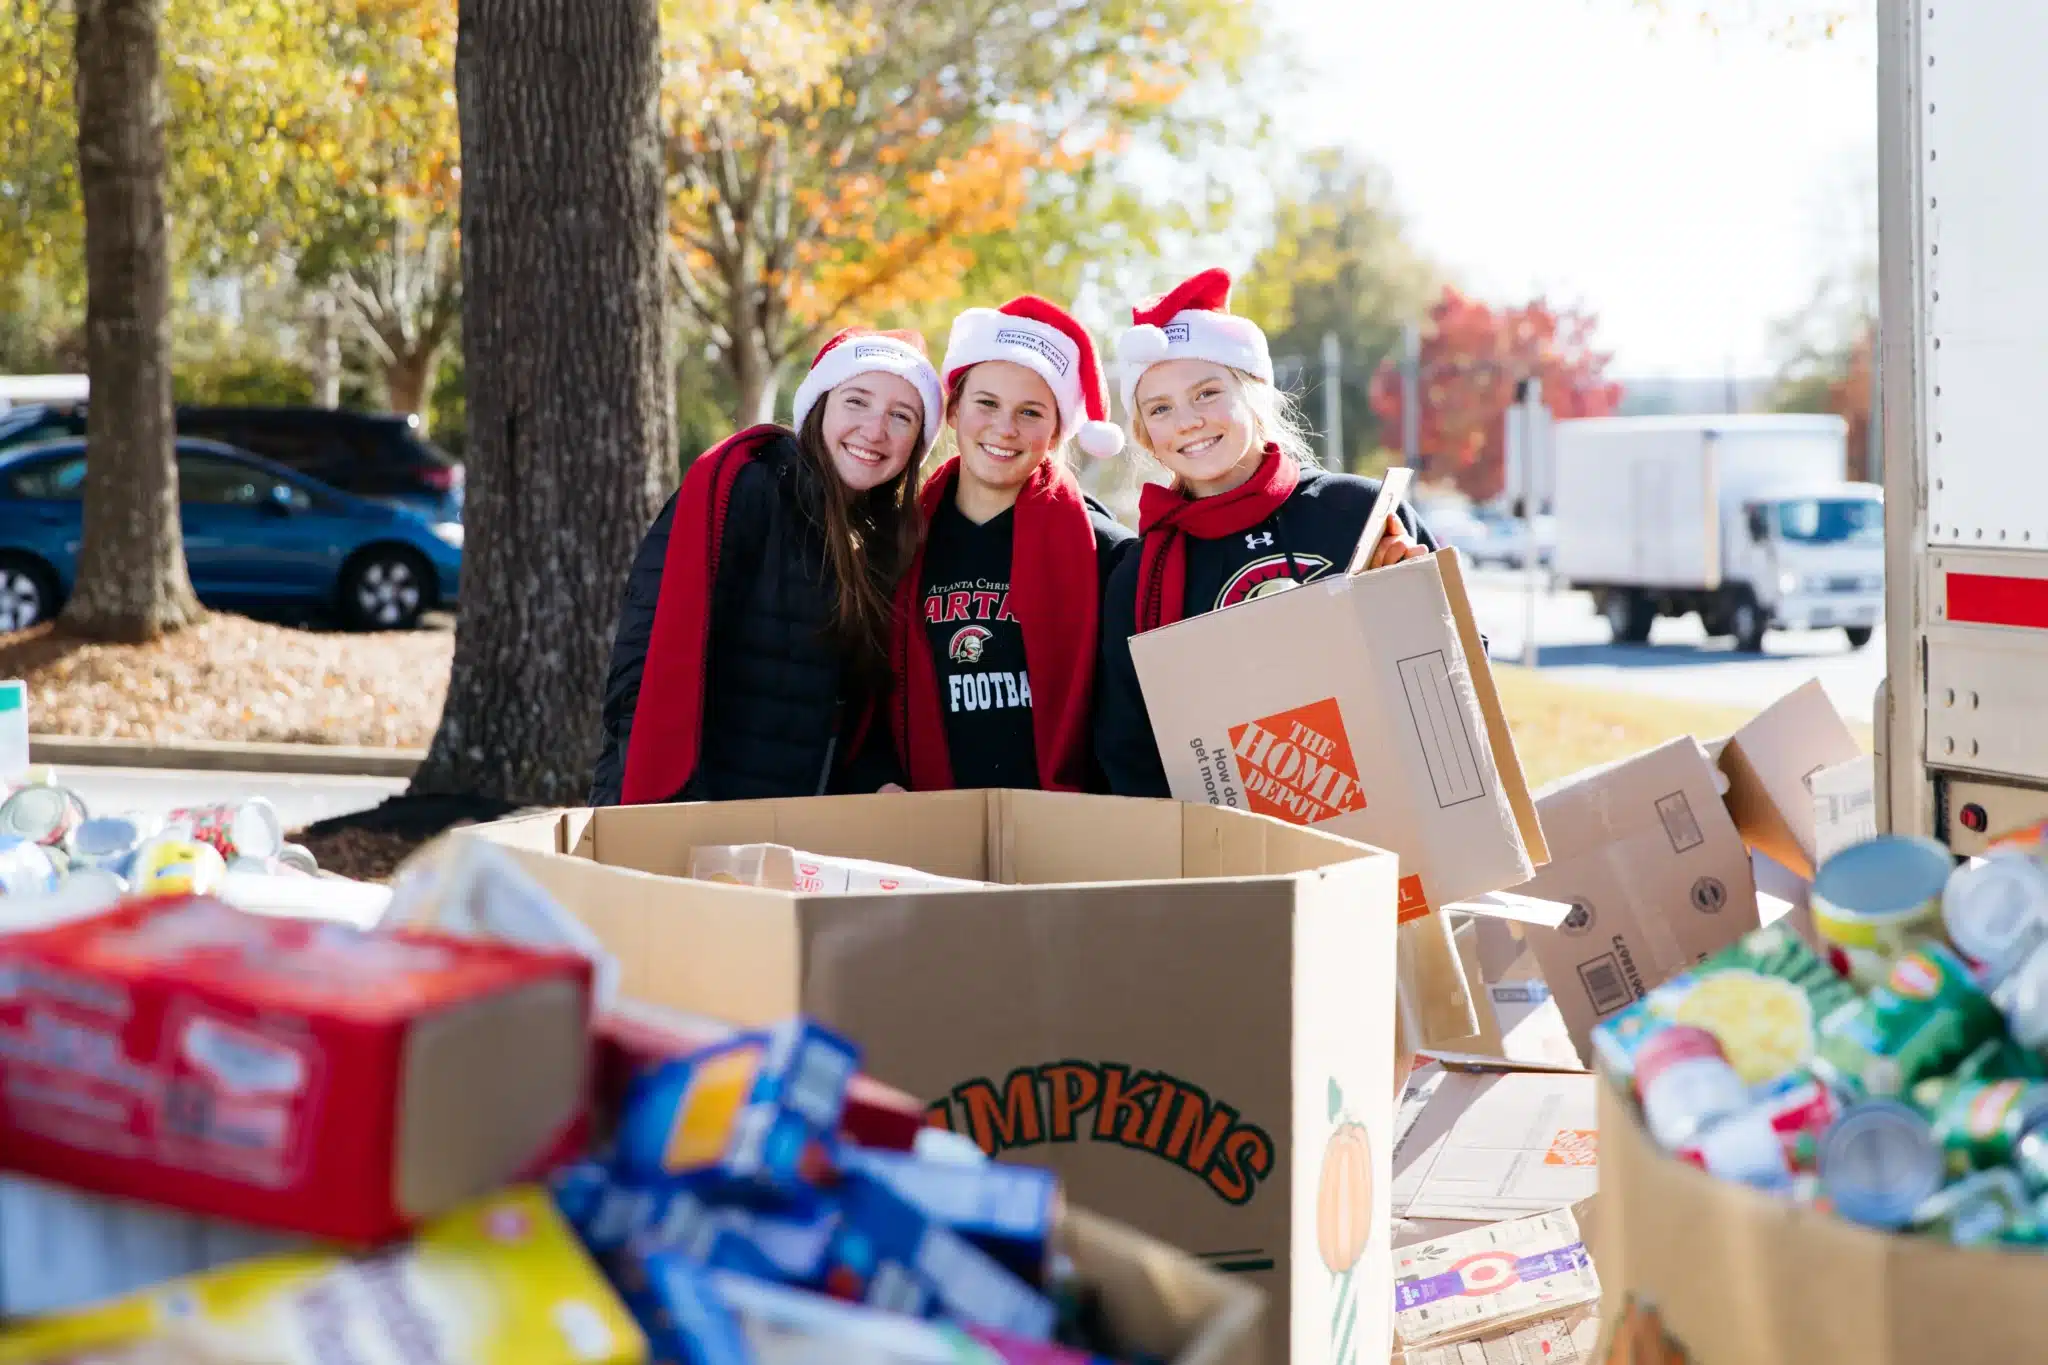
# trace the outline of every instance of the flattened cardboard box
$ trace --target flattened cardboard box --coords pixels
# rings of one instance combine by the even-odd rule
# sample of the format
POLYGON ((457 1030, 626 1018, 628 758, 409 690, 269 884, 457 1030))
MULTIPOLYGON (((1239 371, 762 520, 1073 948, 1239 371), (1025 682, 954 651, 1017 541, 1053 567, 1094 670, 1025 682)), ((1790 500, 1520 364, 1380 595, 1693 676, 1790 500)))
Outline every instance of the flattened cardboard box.
POLYGON ((1573 912, 1558 930, 1521 926, 1581 1058, 1589 1061, 1591 1028, 1681 970, 1759 926, 1750 855, 1721 801, 1715 771, 1697 742, 1684 737, 1620 762, 1582 772, 1546 788, 1537 798, 1553 852, 1552 861, 1518 892, 1573 905, 1573 912))
MULTIPOLYGON (((1182 1248, 1270 1293, 1264 1358, 1297 1362, 1384 1359, 1391 1342, 1390 1169, 1397 860, 1390 854, 1265 817, 1181 803, 1028 792, 950 792, 565 811, 552 840, 530 822, 508 822, 506 848, 593 930, 620 962, 624 997, 752 1025, 805 1012, 860 1042, 867 1073, 927 1100, 932 1118, 1008 1159, 1046 1164, 1060 1173, 1073 1201, 1182 1248), (987 889, 820 895, 681 880, 695 846, 756 842, 909 866, 932 874, 1001 884, 987 889)), ((494 838, 494 826, 476 826, 462 837, 494 838)))
POLYGON ((1402 858, 1404 949, 1416 963, 1403 985, 1422 982, 1420 1042, 1444 1043, 1476 1029, 1446 925, 1425 923, 1435 907, 1522 883, 1549 855, 1504 716, 1454 551, 1350 577, 1340 574, 1187 619, 1133 638, 1132 654, 1171 791, 1179 800, 1269 815, 1393 850, 1402 858))
POLYGON ((1953 1247, 1934 1237, 1883 1234, 1712 1176, 1657 1149, 1617 1091, 1600 1086, 1601 1188, 1595 1254, 1603 1291, 1602 1314, 1615 1365, 1863 1365, 1989 1365, 2043 1360, 2040 1305, 2048 1294, 2048 1258, 2024 1252, 1953 1247))
POLYGON ((1394 1158, 1393 1211, 1401 1218, 1489 1223, 1572 1205, 1597 1193, 1597 1126, 1593 1077, 1590 1073, 1503 1069, 1489 1072, 1447 1068, 1397 1146, 1394 1158))

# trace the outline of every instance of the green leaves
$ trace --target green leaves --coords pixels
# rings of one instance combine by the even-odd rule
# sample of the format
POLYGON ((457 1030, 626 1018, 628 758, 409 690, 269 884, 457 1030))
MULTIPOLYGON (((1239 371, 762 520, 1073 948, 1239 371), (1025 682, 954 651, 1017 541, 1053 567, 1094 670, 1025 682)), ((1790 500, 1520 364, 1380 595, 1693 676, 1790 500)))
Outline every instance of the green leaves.
POLYGON ((1333 1123, 1337 1120, 1342 1111, 1343 1098, 1341 1088, 1332 1076, 1327 1082, 1328 1117, 1333 1123))

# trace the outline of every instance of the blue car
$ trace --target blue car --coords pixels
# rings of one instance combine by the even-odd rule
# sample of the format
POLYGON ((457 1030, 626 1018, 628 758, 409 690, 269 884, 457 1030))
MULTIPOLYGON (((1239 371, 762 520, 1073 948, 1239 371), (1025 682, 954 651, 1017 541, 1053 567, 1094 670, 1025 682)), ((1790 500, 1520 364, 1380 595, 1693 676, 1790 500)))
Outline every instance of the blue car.
MULTIPOLYGON (((458 523, 433 523, 415 511, 344 493, 232 447, 205 440, 182 437, 175 442, 185 554, 192 586, 204 604, 222 607, 332 606, 354 629, 389 630, 412 628, 425 610, 455 602, 460 577, 462 528, 458 523)), ((0 632, 20 630, 55 615, 74 586, 81 535, 86 442, 69 438, 0 451, 0 632)))

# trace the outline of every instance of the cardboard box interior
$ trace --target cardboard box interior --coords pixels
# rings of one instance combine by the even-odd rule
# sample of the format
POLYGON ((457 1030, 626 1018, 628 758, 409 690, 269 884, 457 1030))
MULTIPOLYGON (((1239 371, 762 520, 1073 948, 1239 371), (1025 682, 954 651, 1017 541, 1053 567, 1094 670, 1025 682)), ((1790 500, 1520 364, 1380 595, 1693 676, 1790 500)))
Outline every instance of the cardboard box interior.
POLYGON ((1817 852, 1817 834, 1812 780, 1822 771, 1861 758, 1862 748, 1818 681, 1812 680, 1777 700, 1718 745, 1717 761, 1729 784, 1725 803, 1745 841, 1800 877, 1812 879, 1817 852))

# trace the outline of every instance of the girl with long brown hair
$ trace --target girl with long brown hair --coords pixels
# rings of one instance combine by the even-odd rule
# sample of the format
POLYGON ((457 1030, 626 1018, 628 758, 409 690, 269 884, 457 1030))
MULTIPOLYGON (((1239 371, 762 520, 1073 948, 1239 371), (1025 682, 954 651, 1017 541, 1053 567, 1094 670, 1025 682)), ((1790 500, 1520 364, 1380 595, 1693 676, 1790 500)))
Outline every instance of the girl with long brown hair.
POLYGON ((915 495, 915 469, 939 431, 941 387, 920 335, 855 328, 838 334, 820 351, 794 399, 795 431, 774 424, 749 427, 697 458, 643 541, 629 577, 602 707, 603 746, 590 799, 593 805, 801 796, 839 790, 875 790, 895 771, 882 744, 849 755, 843 740, 883 693, 889 673, 892 592, 917 551, 921 527, 915 495))

